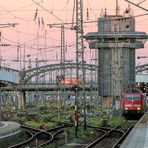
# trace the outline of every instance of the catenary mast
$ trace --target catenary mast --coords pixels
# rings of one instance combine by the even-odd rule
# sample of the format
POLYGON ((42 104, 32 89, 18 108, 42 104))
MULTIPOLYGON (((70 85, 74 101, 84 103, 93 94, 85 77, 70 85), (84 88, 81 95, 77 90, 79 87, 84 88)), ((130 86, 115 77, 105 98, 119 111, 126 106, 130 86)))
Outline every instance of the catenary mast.
MULTIPOLYGON (((84 112, 84 129, 86 129, 86 110, 85 93, 85 76, 84 63, 85 65, 84 56, 84 52, 83 35, 83 0, 77 0, 75 1, 76 11, 76 26, 74 26, 74 28, 76 31, 76 66, 77 64, 76 69, 76 74, 77 80, 80 79, 82 83, 81 86, 83 90, 83 94, 82 96, 83 100, 84 112)), ((77 88, 76 86, 76 89, 75 93, 76 91, 75 106, 75 115, 78 115, 78 105, 79 91, 78 91, 80 86, 78 86, 81 84, 78 84, 77 88)), ((78 122, 78 118, 76 118, 75 125, 75 137, 77 137, 78 122)))

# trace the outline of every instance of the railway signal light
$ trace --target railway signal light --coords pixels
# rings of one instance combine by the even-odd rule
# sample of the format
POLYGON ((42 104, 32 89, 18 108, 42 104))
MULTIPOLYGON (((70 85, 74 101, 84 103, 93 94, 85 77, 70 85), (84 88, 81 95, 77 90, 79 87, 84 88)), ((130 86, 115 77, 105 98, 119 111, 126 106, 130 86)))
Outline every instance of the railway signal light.
POLYGON ((72 91, 76 92, 80 90, 79 86, 77 85, 73 85, 71 89, 72 91))
POLYGON ((143 93, 147 94, 145 95, 148 96, 148 83, 140 82, 138 82, 137 86, 142 92, 143 93))
POLYGON ((57 76, 56 79, 56 84, 59 85, 59 84, 64 78, 64 76, 62 74, 61 76, 57 76))

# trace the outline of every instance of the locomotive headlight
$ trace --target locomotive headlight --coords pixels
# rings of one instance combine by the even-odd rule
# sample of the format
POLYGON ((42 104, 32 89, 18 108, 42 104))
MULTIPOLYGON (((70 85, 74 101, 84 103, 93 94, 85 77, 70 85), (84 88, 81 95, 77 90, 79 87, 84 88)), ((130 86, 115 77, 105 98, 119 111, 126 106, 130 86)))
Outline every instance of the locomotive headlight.
POLYGON ((137 106, 137 110, 140 110, 142 108, 138 107, 137 106))
POLYGON ((126 108, 125 106, 125 110, 128 110, 127 106, 126 108))

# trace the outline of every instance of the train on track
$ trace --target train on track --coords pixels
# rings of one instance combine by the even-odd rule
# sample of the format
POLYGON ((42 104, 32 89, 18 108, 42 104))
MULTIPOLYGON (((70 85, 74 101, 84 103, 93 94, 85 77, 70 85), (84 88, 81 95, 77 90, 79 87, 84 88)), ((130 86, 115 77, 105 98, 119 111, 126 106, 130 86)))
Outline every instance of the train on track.
POLYGON ((127 91, 122 94, 121 107, 122 111, 122 115, 127 118, 130 117, 137 117, 137 118, 142 116, 147 109, 147 98, 145 94, 140 91, 136 90, 129 90, 127 91))

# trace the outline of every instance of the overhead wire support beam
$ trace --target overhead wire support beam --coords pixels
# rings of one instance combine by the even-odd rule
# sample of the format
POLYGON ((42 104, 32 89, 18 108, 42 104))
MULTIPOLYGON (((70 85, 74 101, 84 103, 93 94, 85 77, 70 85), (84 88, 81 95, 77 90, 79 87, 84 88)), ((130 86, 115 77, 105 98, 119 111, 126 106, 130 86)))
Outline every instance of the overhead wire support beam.
POLYGON ((143 3, 143 2, 147 0, 144 0, 140 2, 136 5, 139 5, 143 3))
MULTIPOLYGON (((47 27, 48 25, 51 29, 53 27, 51 26, 56 26, 57 28, 61 28, 57 26, 59 25, 63 25, 61 24, 68 25, 72 25, 72 27, 68 27, 64 26, 65 29, 76 30, 75 26, 76 28, 75 24, 76 26, 76 22, 66 22, 64 23, 59 23, 47 24, 47 27)), ((86 24, 93 23, 97 23, 99 22, 95 20, 93 21, 83 21, 83 25, 85 23, 86 24)), ((136 17, 140 17, 143 16, 148 15, 148 13, 142 13, 144 14, 139 14, 134 16, 136 19, 136 17)), ((119 18, 114 18, 107 21, 115 21, 124 20, 120 18, 119 18)), ((125 17, 124 19, 129 19, 132 17, 130 15, 129 17, 125 17)))
POLYGON ((124 0, 129 3, 130 3, 135 6, 139 7, 139 8, 144 10, 147 11, 148 11, 148 9, 147 9, 143 7, 139 5, 141 4, 146 0, 144 0, 141 2, 136 4, 128 0, 124 0))
POLYGON ((1 28, 14 27, 19 24, 17 23, 8 23, 6 24, 0 24, 0 28, 1 28))
POLYGON ((34 0, 31 1, 33 2, 38 6, 53 16, 61 22, 64 23, 64 21, 54 14, 52 13, 54 12, 47 10, 49 9, 44 8, 44 7, 34 0))

